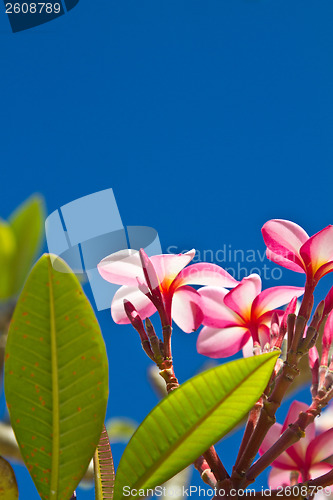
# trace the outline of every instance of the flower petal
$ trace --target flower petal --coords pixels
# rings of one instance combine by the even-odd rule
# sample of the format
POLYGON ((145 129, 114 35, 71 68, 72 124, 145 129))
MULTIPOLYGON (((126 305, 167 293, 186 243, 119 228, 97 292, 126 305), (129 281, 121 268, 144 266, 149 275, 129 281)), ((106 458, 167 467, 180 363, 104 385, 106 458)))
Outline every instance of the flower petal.
POLYGON ((235 327, 220 329, 216 329, 208 327, 204 327, 199 334, 197 341, 197 349, 199 353, 212 358, 221 358, 230 356, 238 352, 248 340, 250 335, 249 331, 245 328, 235 327))
POLYGON ((324 316, 330 313, 330 312, 333 308, 333 286, 332 286, 329 291, 325 298, 325 306, 324 310, 323 315, 324 316))
POLYGON ((126 249, 114 253, 104 258, 97 266, 100 275, 108 282, 120 285, 137 285, 137 277, 145 281, 140 258, 139 252, 131 249, 126 249))
POLYGON ((259 275, 255 274, 251 274, 251 275, 245 278, 232 290, 225 296, 224 301, 225 305, 226 305, 240 316, 245 321, 249 321, 251 318, 251 313, 252 303, 261 290, 261 280, 259 275))
POLYGON ((320 267, 332 261, 333 261, 333 226, 330 225, 325 228, 314 235, 303 244, 300 250, 300 254, 305 264, 307 271, 312 278, 320 268, 320 267))
POLYGON ((322 433, 315 437, 315 439, 311 441, 307 451, 307 460, 310 464, 314 464, 318 462, 324 461, 333 454, 333 427, 327 431, 322 433))
POLYGON ((304 265, 301 261, 297 263, 291 260, 287 259, 276 253, 267 248, 266 253, 267 258, 273 262, 281 266, 293 271, 301 273, 305 273, 304 265))
MULTIPOLYGON (((283 258, 288 260, 297 265, 303 268, 303 264, 299 252, 302 245, 307 241, 309 237, 305 231, 298 225, 288 220, 274 219, 265 223, 262 228, 262 232, 265 243, 269 250, 271 250, 275 255, 279 255, 283 258)), ((280 264, 283 265, 282 261, 280 264)))
POLYGON ((238 325, 242 322, 241 318, 224 304, 224 298, 227 293, 229 293, 229 290, 219 287, 210 287, 206 286, 199 289, 198 292, 201 297, 201 307, 204 315, 203 324, 206 326, 217 328, 221 328, 238 325))
POLYGON ((297 297, 301 296, 304 292, 304 288, 295 287, 291 286, 279 286, 275 287, 269 288, 260 293, 255 299, 253 303, 252 310, 252 316, 258 318, 266 312, 277 308, 290 302, 293 297, 297 297))
POLYGON ((316 346, 312 346, 314 347, 310 348, 308 353, 309 359, 309 366, 312 371, 316 364, 317 365, 316 368, 317 371, 319 367, 319 354, 317 349, 316 346))
POLYGON ((333 312, 332 310, 328 316, 328 317, 324 327, 324 331, 322 339, 323 345, 325 347, 329 349, 332 343, 333 339, 333 312))
POLYGON ((184 332, 189 333, 198 329, 202 323, 203 318, 203 314, 200 306, 201 298, 198 292, 190 286, 184 286, 177 289, 173 295, 172 306, 172 318, 184 332))
MULTIPOLYGON (((308 447, 311 442, 315 437, 315 424, 313 423, 308 425, 305 431, 305 437, 304 437, 289 448, 288 447, 287 453, 292 457, 294 461, 304 466, 306 463, 306 452, 308 447)), ((304 403, 298 401, 294 401, 291 405, 284 423, 283 425, 282 432, 284 432, 290 424, 294 423, 297 420, 300 413, 304 412, 308 409, 308 405, 304 403)))
POLYGON ((195 254, 195 250, 194 249, 183 254, 169 254, 155 255, 149 258, 152 262, 162 287, 168 288, 177 276, 190 261, 194 258, 195 254))
POLYGON ((242 349, 243 357, 245 358, 253 356, 253 339, 251 335, 248 340, 242 349))
MULTIPOLYGON (((259 454, 262 455, 278 440, 282 432, 282 424, 275 423, 270 429, 266 435, 259 450, 259 454)), ((295 461, 284 451, 273 463, 272 465, 281 469, 289 470, 297 469, 297 465, 295 461)))
MULTIPOLYGON (((290 470, 284 470, 277 468, 273 467, 269 475, 268 480, 269 487, 272 489, 276 489, 280 487, 283 487, 290 486, 290 470)), ((299 475, 298 481, 301 482, 301 476, 299 475)))
POLYGON ((284 317, 285 311, 280 309, 277 309, 269 311, 266 312, 259 318, 260 324, 264 324, 269 327, 271 326, 271 322, 273 313, 276 313, 279 319, 280 323, 281 323, 282 318, 284 317))
POLYGON ((328 472, 330 472, 332 469, 332 465, 328 463, 322 462, 317 464, 316 464, 311 467, 309 473, 311 479, 313 479, 325 474, 328 472))
POLYGON ((181 286, 187 284, 204 285, 217 286, 231 288, 235 287, 238 283, 230 274, 221 267, 217 265, 209 263, 198 263, 192 265, 180 272, 174 286, 181 286))
POLYGON ((333 271, 333 262, 331 261, 321 266, 320 267, 316 272, 314 277, 316 281, 317 281, 327 274, 333 271))
POLYGON ((123 286, 116 292, 112 301, 111 308, 111 314, 114 321, 119 324, 128 324, 129 322, 128 318, 125 312, 123 303, 124 299, 129 300, 133 305, 139 314, 142 320, 149 317, 157 311, 154 306, 151 302, 137 287, 133 287, 123 286))
POLYGON ((270 341, 270 329, 268 326, 261 324, 263 325, 259 325, 258 330, 258 337, 262 348, 268 343, 269 345, 270 341))
POLYGON ((333 402, 331 402, 327 409, 323 411, 318 419, 316 419, 316 429, 320 431, 325 431, 331 429, 333 426, 333 402))
POLYGON ((308 409, 308 405, 305 403, 297 401, 293 401, 290 407, 283 425, 282 432, 283 433, 289 425, 294 423, 297 419, 299 415, 299 413, 306 411, 308 409))

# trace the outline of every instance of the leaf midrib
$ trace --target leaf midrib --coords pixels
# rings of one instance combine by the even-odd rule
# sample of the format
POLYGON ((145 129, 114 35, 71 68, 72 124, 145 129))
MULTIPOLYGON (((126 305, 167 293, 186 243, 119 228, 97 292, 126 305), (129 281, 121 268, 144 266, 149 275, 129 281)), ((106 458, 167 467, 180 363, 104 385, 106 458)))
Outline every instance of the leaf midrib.
POLYGON ((59 422, 60 418, 59 411, 59 392, 58 369, 57 344, 56 337, 55 311, 54 304, 54 295, 52 271, 52 264, 50 259, 48 259, 48 272, 49 280, 48 282, 50 306, 50 326, 51 348, 51 359, 52 381, 52 459, 51 474, 50 489, 49 493, 50 499, 57 498, 59 483, 59 445, 60 441, 59 434, 59 422))
MULTIPOLYGON (((231 397, 235 391, 239 388, 244 380, 243 378, 235 387, 233 391, 229 393, 221 400, 210 409, 208 413, 201 417, 196 424, 191 426, 185 434, 183 434, 182 439, 177 441, 171 449, 160 457, 148 471, 142 476, 133 484, 132 488, 140 489, 145 483, 146 479, 156 473, 160 466, 162 464, 180 447, 192 432, 203 424, 205 420, 211 416, 211 414, 215 412, 221 404, 231 397)), ((267 364, 273 357, 273 356, 267 359, 264 363, 255 367, 252 371, 247 377, 247 380, 260 368, 267 364)))

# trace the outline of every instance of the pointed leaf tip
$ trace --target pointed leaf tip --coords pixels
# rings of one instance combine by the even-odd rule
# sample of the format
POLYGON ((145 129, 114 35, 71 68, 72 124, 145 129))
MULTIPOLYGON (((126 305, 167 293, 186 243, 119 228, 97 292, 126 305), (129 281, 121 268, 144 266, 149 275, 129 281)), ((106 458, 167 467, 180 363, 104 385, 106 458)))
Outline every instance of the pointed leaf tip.
POLYGON ((138 490, 152 488, 165 482, 194 461, 199 456, 236 426, 259 398, 268 383, 279 352, 265 354, 235 361, 204 372, 189 380, 162 400, 149 414, 132 437, 121 459, 116 476, 114 500, 121 500, 123 496, 123 488, 138 490))

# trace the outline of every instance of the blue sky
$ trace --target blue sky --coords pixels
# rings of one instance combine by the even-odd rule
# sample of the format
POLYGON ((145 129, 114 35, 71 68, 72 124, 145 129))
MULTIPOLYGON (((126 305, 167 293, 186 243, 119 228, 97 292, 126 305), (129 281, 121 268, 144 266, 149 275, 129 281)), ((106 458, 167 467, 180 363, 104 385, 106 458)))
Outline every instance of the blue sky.
MULTIPOLYGON (((215 0, 121 1, 82 0, 67 14, 43 26, 13 34, 3 8, 0 13, 1 69, 1 182, 0 214, 4 217, 33 192, 41 192, 45 197, 49 213, 77 198, 109 187, 113 188, 124 224, 151 226, 158 231, 164 252, 171 244, 182 250, 194 248, 216 252, 228 244, 234 249, 265 251, 259 228, 270 218, 284 218, 299 222, 311 235, 332 222, 333 96, 332 90, 333 4, 328 0, 315 3, 311 0, 215 0)), ((151 390, 145 386, 146 361, 131 330, 113 325, 108 312, 104 311, 98 315, 109 350, 110 373, 114 381, 108 414, 142 419, 157 401, 151 390), (126 346, 129 366, 124 386, 119 386, 120 353, 126 346)), ((189 336, 175 331, 175 364, 181 381, 190 376, 205 360, 195 352, 195 334, 189 336)), ((18 469, 22 500, 38 498, 24 472, 18 469)), ((280 282, 266 281, 266 286, 281 284, 302 285, 302 276, 284 270, 280 282)), ((233 458, 229 449, 225 463, 230 468, 233 458)), ((327 278, 322 289, 330 287, 333 278, 327 278)), ((224 446, 235 447, 234 437, 224 446)), ((120 455, 116 446, 116 461, 120 455)))

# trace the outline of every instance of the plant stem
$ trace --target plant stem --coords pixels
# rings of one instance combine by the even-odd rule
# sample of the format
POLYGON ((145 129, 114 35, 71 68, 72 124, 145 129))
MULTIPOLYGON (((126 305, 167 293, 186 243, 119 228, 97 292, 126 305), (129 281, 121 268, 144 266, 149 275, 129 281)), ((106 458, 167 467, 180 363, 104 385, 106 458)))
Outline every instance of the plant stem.
POLYGON ((215 446, 211 446, 203 455, 209 466, 217 481, 221 481, 227 478, 230 478, 220 459, 214 447, 215 446))
POLYGON ((263 404, 263 397, 261 397, 251 410, 249 416, 244 433, 238 454, 233 470, 237 471, 238 466, 247 444, 257 424, 263 404))
POLYGON ((320 415, 322 408, 327 405, 330 400, 333 396, 333 388, 328 393, 321 394, 314 399, 312 403, 306 411, 300 413, 298 419, 293 424, 289 426, 276 442, 257 461, 248 471, 243 486, 244 488, 253 482, 257 476, 288 448, 304 437, 306 427, 314 421, 315 417, 320 415))
POLYGON ((200 474, 203 481, 211 487, 214 488, 216 485, 216 479, 213 473, 212 472, 210 467, 207 462, 203 456, 200 456, 193 464, 200 474))
MULTIPOLYGON (((251 465, 269 429, 276 421, 275 414, 281 403, 289 387, 295 378, 299 373, 298 364, 302 356, 308 351, 314 340, 317 334, 314 326, 309 327, 305 340, 303 336, 307 320, 310 316, 313 303, 313 295, 314 285, 307 282, 305 287, 305 291, 300 311, 298 316, 295 321, 293 316, 290 317, 288 323, 288 340, 289 347, 287 357, 280 374, 277 378, 275 385, 270 395, 263 405, 255 426, 245 446, 242 447, 242 454, 237 459, 236 465, 233 470, 232 479, 234 484, 242 487, 245 480, 245 476, 251 465), (304 315, 300 315, 302 310, 304 315)), ((315 327, 320 320, 320 314, 315 314, 313 320, 315 327)))
POLYGON ((312 307, 313 307, 313 294, 316 284, 313 280, 309 281, 310 280, 306 280, 304 293, 301 305, 298 316, 302 316, 306 318, 308 320, 310 316, 312 307))

